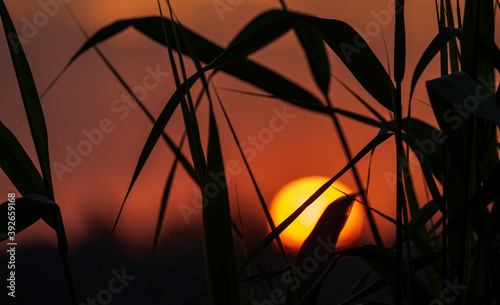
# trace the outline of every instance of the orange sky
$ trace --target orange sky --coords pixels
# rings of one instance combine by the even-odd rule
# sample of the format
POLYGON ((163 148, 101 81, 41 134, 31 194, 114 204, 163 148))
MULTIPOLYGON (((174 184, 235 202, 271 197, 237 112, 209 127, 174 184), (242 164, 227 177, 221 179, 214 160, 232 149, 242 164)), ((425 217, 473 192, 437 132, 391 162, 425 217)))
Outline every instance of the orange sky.
MULTIPOLYGON (((51 160, 63 163, 68 153, 67 147, 75 150, 88 132, 104 124, 109 131, 71 173, 63 173, 61 181, 54 175, 56 198, 62 210, 70 242, 76 245, 92 231, 91 219, 98 219, 111 228, 131 178, 140 152, 152 125, 138 108, 122 108, 119 112, 113 102, 125 92, 94 52, 90 51, 79 58, 42 101, 48 126, 51 160)), ((329 118, 288 106, 288 112, 295 116, 254 159, 250 164, 268 203, 281 186, 297 178, 313 175, 332 176, 347 163, 329 118)), ((165 179, 173 159, 172 154, 160 140, 125 207, 117 234, 139 245, 150 246, 165 179)), ((43 91, 85 40, 65 10, 61 7, 23 46, 28 57, 39 91, 43 91)), ((258 13, 271 8, 278 8, 278 1, 230 1, 232 10, 221 13, 217 11, 212 0, 194 1, 171 1, 175 12, 185 26, 222 45, 227 45, 240 29, 258 13)), ((152 69, 170 72, 166 50, 131 29, 101 45, 103 51, 131 86, 139 85, 152 69)), ((287 1, 289 8, 322 17, 344 20, 361 31, 383 64, 387 66, 382 34, 369 36, 370 29, 368 25, 387 10, 387 1, 315 1, 287 1)), ((70 0, 69 4, 90 34, 118 19, 158 14, 156 1, 70 0)), ((284 106, 283 102, 220 91, 221 97, 241 141, 257 134, 284 106)), ((275 43, 250 57, 297 82, 319 96, 295 37, 289 33, 275 43)), ((418 1, 407 1, 407 28, 408 54, 405 93, 409 91, 409 81, 417 60, 436 32, 434 0, 418 1)), ((24 113, 5 40, 0 40, 0 65, 4 67, 0 82, 3 100, 0 120, 13 131, 34 158, 34 153, 26 121, 18 125, 24 113)), ((389 141, 375 152, 369 193, 374 208, 393 216, 395 192, 383 177, 385 171, 393 172, 394 142, 389 141)), ((166 233, 173 239, 181 233, 196 232, 200 217, 193 216, 193 223, 186 225, 178 208, 179 203, 192 203, 194 185, 182 170, 178 170, 166 221, 166 233)), ((234 200, 236 185, 245 223, 255 223, 260 235, 265 234, 265 221, 247 175, 244 171, 232 178, 229 192, 234 200)), ((6 4, 19 31, 42 10, 37 1, 6 0, 6 4)), ((158 114, 174 89, 172 76, 161 79, 158 87, 147 92, 144 102, 153 114, 158 114)), ((342 119, 353 152, 357 153, 378 131, 347 119, 342 119)), ((365 110, 336 82, 332 81, 331 96, 335 106, 366 114, 365 110)), ((358 92, 387 117, 387 112, 364 92, 331 52, 332 72, 358 92)), ((217 109, 225 159, 243 165, 221 113, 217 109)), ((27 240, 54 243, 55 237, 45 224, 38 223, 35 229, 28 229, 23 235, 27 240)), ((214 79, 217 86, 251 91, 252 87, 221 74, 214 79)), ((167 131, 177 142, 183 131, 182 117, 177 112, 167 127, 167 131)), ((430 107, 414 101, 414 115, 432 122, 430 107)), ((392 58, 392 21, 385 26, 381 26, 392 58)), ((202 135, 206 140, 207 105, 201 107, 199 116, 202 135)), ((5 175, 0 171, 0 195, 13 190, 5 175)), ((359 162, 359 169, 366 181, 368 157, 359 162)), ((429 79, 438 75, 435 63, 421 78, 429 79)), ((417 98, 427 101, 422 80, 415 94, 417 98)), ((350 187, 356 189, 351 176, 347 174, 342 181, 350 187)), ((392 228, 386 221, 378 220, 383 231, 392 228)))

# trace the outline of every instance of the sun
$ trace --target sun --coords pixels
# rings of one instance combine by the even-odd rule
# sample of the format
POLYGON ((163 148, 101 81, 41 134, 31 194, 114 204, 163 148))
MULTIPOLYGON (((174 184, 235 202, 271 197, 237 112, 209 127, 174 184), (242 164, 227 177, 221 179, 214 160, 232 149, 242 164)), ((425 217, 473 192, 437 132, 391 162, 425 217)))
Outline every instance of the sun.
MULTIPOLYGON (((353 192, 349 188, 340 182, 336 182, 317 199, 288 227, 280 234, 282 241, 287 248, 297 250, 310 233, 323 212, 330 203, 347 193, 353 192)), ((330 178, 319 176, 311 176, 295 180, 283 186, 273 198, 270 211, 276 226, 288 217, 320 187, 330 178)), ((350 215, 340 235, 337 243, 337 247, 346 247, 354 243, 361 235, 363 223, 363 210, 359 203, 354 202, 350 215)))

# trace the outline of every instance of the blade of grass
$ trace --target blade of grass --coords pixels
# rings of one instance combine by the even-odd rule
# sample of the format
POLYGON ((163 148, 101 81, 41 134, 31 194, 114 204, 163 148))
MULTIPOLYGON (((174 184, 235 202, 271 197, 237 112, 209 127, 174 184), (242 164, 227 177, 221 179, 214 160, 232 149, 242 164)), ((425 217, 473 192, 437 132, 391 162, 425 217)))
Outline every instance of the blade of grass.
POLYGON ((175 175, 175 173, 178 163, 178 159, 175 159, 172 165, 168 176, 166 182, 162 198, 160 205, 160 209, 159 213, 153 241, 152 249, 151 250, 150 257, 147 269, 147 274, 149 275, 151 271, 153 263, 154 255, 156 251, 160 238, 161 231, 166 212, 169 197, 175 175))
MULTIPOLYGON (((449 57, 451 72, 454 73, 459 71, 459 60, 460 60, 458 47, 457 42, 454 38, 450 41, 449 48, 449 57)), ((449 27, 455 27, 454 22, 453 9, 451 4, 451 0, 446 0, 445 5, 446 3, 446 21, 447 19, 446 25, 449 27)))
POLYGON ((0 121, 0 167, 4 172, 17 190, 23 195, 35 193, 42 195, 46 195, 46 192, 43 179, 26 152, 13 133, 0 121))
MULTIPOLYGON (((238 195, 237 187, 235 183, 235 193, 237 197, 236 200, 237 205, 238 217, 240 227, 241 235, 241 240, 244 257, 248 255, 248 250, 246 246, 248 242, 245 233, 243 221, 241 213, 241 209, 239 200, 238 195)), ((251 302, 255 303, 256 301, 256 297, 255 288, 253 283, 249 284, 251 302)), ((251 271, 250 265, 247 269, 247 275, 249 278, 253 276, 252 269, 251 271)))
POLYGON ((454 28, 447 27, 441 30, 432 41, 426 49, 419 60, 415 68, 412 78, 411 82, 410 97, 410 101, 411 101, 416 85, 420 77, 427 66, 439 51, 450 41, 454 38, 460 36, 463 30, 454 28))
MULTIPOLYGON (((447 45, 444 45, 442 49, 440 51, 440 60, 441 76, 447 75, 449 70, 448 65, 448 50, 447 45)), ((440 8, 439 29, 440 31, 445 28, 447 23, 446 16, 446 11, 445 4, 444 0, 440 0, 440 8)))
POLYGON ((335 78, 337 82, 338 82, 352 95, 366 108, 373 114, 376 116, 381 123, 385 123, 386 121, 384 117, 371 106, 355 92, 348 86, 339 78, 333 74, 330 75, 335 78))
POLYGON ((234 304, 239 304, 239 293, 237 271, 237 267, 231 227, 231 219, 227 186, 225 178, 223 160, 219 137, 219 133, 213 111, 212 105, 210 105, 210 115, 209 138, 207 157, 207 181, 203 188, 217 186, 219 178, 223 181, 224 185, 219 186, 217 194, 211 198, 204 196, 203 222, 203 228, 205 244, 205 254, 208 280, 211 299, 211 303, 215 305, 234 304), (221 173, 223 177, 216 177, 221 173))
MULTIPOLYGON (((173 183, 174 175, 177 165, 180 160, 177 156, 172 164, 166 183, 163 193, 162 199, 160 205, 160 210, 156 227, 150 258, 149 267, 148 265, 149 273, 152 266, 155 252, 158 244, 161 231, 163 224, 164 216, 166 212, 170 191, 173 183)), ((195 106, 195 111, 196 111, 201 101, 204 91, 202 90, 199 95, 197 102, 195 106)), ((186 137, 186 133, 184 132, 180 140, 179 149, 183 147, 186 137)), ((194 181, 195 179, 194 173, 192 177, 194 181)))
MULTIPOLYGON (((314 106, 307 109, 313 111, 323 114, 335 113, 362 123, 375 127, 380 128, 382 122, 379 122, 369 117, 346 110, 338 108, 320 105, 318 106, 314 106)), ((233 89, 221 87, 215 87, 219 90, 223 90, 252 96, 273 99, 280 99, 279 97, 265 94, 261 94, 247 91, 233 89)), ((298 104, 304 102, 297 100, 293 101, 298 104)))
POLYGON ((54 196, 51 176, 47 129, 43 112, 38 94, 28 61, 21 45, 20 40, 3 0, 0 0, 0 14, 6 38, 7 38, 9 50, 14 68, 25 111, 28 121, 31 134, 37 155, 45 187, 45 192, 49 199, 54 200, 54 196))
POLYGON ((317 85, 320 89, 324 96, 328 96, 330 81, 330 67, 327 54, 324 45, 323 41, 313 28, 306 24, 297 24, 294 28, 296 34, 300 42, 307 59, 311 72, 317 85))
POLYGON ((456 2, 456 15, 458 27, 459 28, 461 29, 462 27, 462 17, 460 9, 460 1, 458 0, 456 2))

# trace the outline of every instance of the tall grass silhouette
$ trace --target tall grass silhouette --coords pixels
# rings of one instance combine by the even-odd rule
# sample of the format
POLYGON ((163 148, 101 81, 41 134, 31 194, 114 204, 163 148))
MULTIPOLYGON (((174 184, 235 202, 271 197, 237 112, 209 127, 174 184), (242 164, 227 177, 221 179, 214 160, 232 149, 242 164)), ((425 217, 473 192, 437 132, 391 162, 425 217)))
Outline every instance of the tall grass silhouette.
MULTIPOLYGON (((500 95, 494 79, 500 69, 500 50, 494 40, 495 14, 499 8, 498 1, 466 0, 464 4, 447 0, 435 1, 438 30, 415 67, 406 67, 406 51, 414 42, 406 40, 404 0, 395 0, 393 50, 394 65, 392 77, 360 34, 348 24, 340 20, 319 18, 294 11, 281 0, 282 9, 263 12, 246 25, 225 48, 190 30, 177 20, 168 0, 163 5, 158 1, 159 15, 117 21, 95 32, 75 54, 65 69, 90 49, 95 49, 153 124, 137 163, 115 224, 119 222, 128 197, 157 143, 162 139, 176 156, 169 172, 156 228, 151 260, 159 240, 171 189, 179 164, 203 192, 210 185, 217 184, 213 174, 224 173, 224 161, 218 127, 223 121, 228 124, 259 198, 258 205, 264 212, 270 233, 256 245, 250 245, 230 213, 231 204, 227 187, 221 187, 215 196, 204 196, 202 215, 208 292, 193 297, 187 296, 186 305, 209 301, 213 304, 252 304, 268 299, 270 295, 259 295, 258 285, 268 285, 286 290, 281 299, 288 304, 317 304, 320 292, 328 289, 323 282, 344 256, 357 257, 370 268, 352 289, 351 294, 342 304, 356 304, 361 301, 377 301, 369 297, 389 286, 396 304, 500 304, 500 223, 499 202, 500 164, 498 158, 497 128, 500 124, 500 95), (282 223, 274 223, 259 185, 245 157, 236 132, 212 81, 217 73, 224 73, 250 84, 283 102, 330 118, 347 160, 344 167, 322 186, 282 223), (162 111, 156 115, 151 114, 97 47, 130 27, 166 48, 176 85, 176 91, 167 98, 162 111), (372 207, 356 166, 361 159, 392 137, 395 142, 396 191, 394 198, 396 218, 392 219, 372 207), (320 238, 336 241, 354 199, 364 205, 374 244, 343 249, 332 249, 299 290, 291 282, 279 283, 274 276, 285 273, 292 277, 295 267, 314 257, 320 238), (332 203, 300 250, 296 262, 289 262, 279 236, 307 207, 346 172, 353 175, 359 196, 349 195, 332 203), (290 30, 296 34, 315 82, 322 95, 319 99, 310 90, 249 59, 249 55, 274 42, 290 30), (337 108, 332 103, 330 63, 327 54, 332 50, 371 98, 368 102, 352 91, 353 98, 359 100, 371 116, 337 108), (350 135, 338 119, 342 115, 381 131, 359 151, 353 154, 349 145, 350 135), (419 81, 425 81, 431 108, 439 126, 432 126, 411 115, 414 89, 419 81), (275 242, 279 247, 284 261, 281 269, 245 273, 267 246, 275 242), (431 201, 419 202, 413 186, 414 172, 409 170, 409 157, 417 156, 431 201), (175 110, 181 107, 185 133, 178 147, 168 136, 168 124, 175 110), (203 148, 197 111, 199 103, 208 103, 209 133, 207 149, 203 148), (375 213, 394 223, 394 244, 383 241, 374 218, 375 213), (435 57, 439 57, 441 76, 431 80, 421 80, 424 71, 435 57), (245 246, 245 258, 240 262, 235 255, 236 235, 245 246), (403 98, 402 82, 411 77, 410 99, 403 98), (191 88, 199 81, 204 89, 199 98, 193 98, 191 88), (187 75, 184 61, 188 57, 198 72, 187 75), (372 103, 378 103, 390 113, 386 117, 374 109, 372 103), (223 109, 224 118, 216 117, 214 107, 223 109), (189 147, 189 156, 182 153, 185 141, 189 147), (252 287, 250 294, 244 289, 248 284, 252 287), (373 274, 376 281, 368 281, 373 274)), ((62 219, 52 187, 46 127, 39 97, 24 51, 7 38, 38 160, 39 171, 13 133, 0 122, 0 166, 23 198, 19 199, 16 232, 26 229, 41 218, 57 232, 59 247, 73 304, 77 303, 67 259, 67 243, 62 219)), ((0 0, 0 13, 6 38, 17 35, 3 0, 0 0)), ((4 241, 7 237, 7 217, 1 216, 0 235, 4 241)), ((7 215, 8 202, 0 206, 0 215, 7 215)))

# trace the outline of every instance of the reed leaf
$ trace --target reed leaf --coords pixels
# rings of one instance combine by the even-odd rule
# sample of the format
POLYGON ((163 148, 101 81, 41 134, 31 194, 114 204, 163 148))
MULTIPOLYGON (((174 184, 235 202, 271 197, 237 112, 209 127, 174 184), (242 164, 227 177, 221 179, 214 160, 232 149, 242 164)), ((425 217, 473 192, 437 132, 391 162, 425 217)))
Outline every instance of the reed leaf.
POLYGON ((210 107, 210 116, 209 139, 207 158, 207 165, 206 184, 203 185, 202 192, 205 192, 209 188, 215 188, 217 191, 214 196, 209 196, 212 194, 204 194, 203 203, 204 207, 202 212, 203 216, 203 227, 205 247, 205 255, 208 281, 209 285, 211 304, 217 305, 232 304, 239 305, 239 293, 238 280, 236 271, 237 267, 234 244, 232 235, 230 207, 221 149, 220 145, 219 134, 212 107, 210 107))
POLYGON ((6 38, 7 38, 9 50, 14 68, 25 111, 28 121, 31 134, 36 151, 45 187, 45 192, 49 198, 54 199, 50 165, 47 130, 44 116, 37 90, 28 61, 21 45, 20 40, 3 0, 0 0, 0 14, 6 38))
POLYGON ((428 65, 431 61, 443 47, 447 45, 453 38, 458 37, 462 33, 461 29, 446 27, 439 32, 432 41, 426 49, 420 58, 414 70, 411 82, 410 97, 410 101, 413 96, 414 91, 417 83, 420 77, 428 65))
MULTIPOLYGON (((322 247, 320 243, 327 242, 331 249, 323 249, 327 256, 336 249, 333 245, 337 243, 338 238, 349 216, 352 206, 354 200, 353 195, 341 197, 329 204, 320 217, 315 226, 300 248, 295 260, 295 264, 300 264, 305 263, 305 260, 314 261, 316 268, 312 271, 308 273, 308 278, 303 278, 300 282, 300 286, 296 287, 292 287, 292 289, 297 288, 299 293, 302 298, 301 303, 306 304, 316 304, 319 296, 321 286, 328 272, 323 277, 322 274, 329 269, 329 265, 332 263, 330 259, 318 259, 318 248, 322 247)), ((286 304, 293 304, 291 295, 286 299, 290 302, 286 304)))
POLYGON ((24 149, 15 136, 1 121, 0 124, 0 167, 4 172, 17 190, 23 195, 27 195, 33 193, 37 193, 42 195, 46 195, 43 179, 35 166, 24 149))
POLYGON ((324 96, 328 96, 330 81, 330 67, 327 54, 325 48, 323 41, 313 28, 306 24, 302 24, 298 23, 294 28, 296 34, 300 42, 308 61, 309 67, 316 83, 322 92, 324 96))
MULTIPOLYGON (((309 92, 282 76, 250 60, 243 59, 238 62, 227 66, 221 67, 220 70, 255 86, 292 104, 308 109, 309 105, 314 106, 321 106, 320 101, 309 92), (303 102, 298 104, 294 100, 299 100, 303 102)), ((95 45, 108 39, 113 36, 118 34, 129 27, 133 27, 140 32, 148 37, 165 46, 165 37, 162 30, 162 22, 164 22, 168 36, 173 38, 173 22, 169 19, 162 19, 159 17, 145 17, 118 21, 101 29, 90 38, 79 50, 72 58, 65 69, 82 54, 95 45)), ((192 49, 198 50, 197 56, 201 62, 208 63, 224 52, 223 48, 196 34, 183 26, 182 30, 185 40, 180 42, 183 54, 190 56, 188 47, 184 45, 184 41, 189 41, 192 45, 192 49)))

